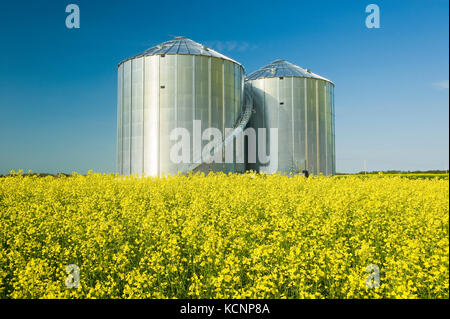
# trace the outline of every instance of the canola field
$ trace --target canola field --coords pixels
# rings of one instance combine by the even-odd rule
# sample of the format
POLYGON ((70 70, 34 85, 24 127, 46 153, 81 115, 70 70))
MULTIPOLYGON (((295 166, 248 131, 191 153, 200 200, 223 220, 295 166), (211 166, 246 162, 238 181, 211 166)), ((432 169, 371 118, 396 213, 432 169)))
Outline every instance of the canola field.
POLYGON ((24 176, 20 174, 0 178, 0 298, 449 298, 449 179, 416 179, 378 175, 362 178, 356 176, 314 177, 243 174, 221 174, 179 176, 157 179, 92 174, 55 177, 24 176), (68 279, 67 264, 79 267, 79 288, 65 286, 68 279), (378 267, 379 287, 367 285, 368 278, 374 278, 373 267, 378 267))

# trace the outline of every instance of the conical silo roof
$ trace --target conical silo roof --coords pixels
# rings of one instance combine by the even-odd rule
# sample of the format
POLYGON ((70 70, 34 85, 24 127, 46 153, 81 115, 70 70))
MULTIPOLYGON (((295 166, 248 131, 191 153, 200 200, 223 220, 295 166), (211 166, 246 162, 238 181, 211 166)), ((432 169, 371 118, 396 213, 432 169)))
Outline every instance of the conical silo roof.
POLYGON ((246 80, 254 80, 262 78, 283 77, 291 77, 314 78, 324 80, 333 83, 333 82, 312 72, 308 70, 284 60, 277 60, 251 73, 247 76, 246 80))
MULTIPOLYGON (((231 61, 241 66, 243 66, 240 63, 216 51, 190 39, 182 36, 178 36, 180 37, 176 37, 172 40, 167 41, 152 47, 137 55, 131 58, 135 58, 143 56, 162 55, 194 55, 209 56, 231 61)), ((123 63, 124 61, 120 62, 123 63)))

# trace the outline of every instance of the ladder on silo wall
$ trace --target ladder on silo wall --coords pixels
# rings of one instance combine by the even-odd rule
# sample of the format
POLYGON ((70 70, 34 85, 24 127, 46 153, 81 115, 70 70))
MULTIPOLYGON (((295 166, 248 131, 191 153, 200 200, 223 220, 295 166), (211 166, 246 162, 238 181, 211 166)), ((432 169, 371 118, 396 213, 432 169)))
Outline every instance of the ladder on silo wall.
POLYGON ((212 152, 205 159, 201 156, 194 161, 194 163, 184 164, 178 169, 183 175, 191 171, 201 171, 206 172, 212 170, 207 167, 215 163, 209 163, 216 153, 224 149, 228 145, 233 142, 235 138, 242 134, 252 114, 253 106, 253 101, 251 92, 247 84, 244 88, 244 107, 243 111, 233 127, 234 129, 227 135, 225 137, 222 142, 215 145, 212 152))

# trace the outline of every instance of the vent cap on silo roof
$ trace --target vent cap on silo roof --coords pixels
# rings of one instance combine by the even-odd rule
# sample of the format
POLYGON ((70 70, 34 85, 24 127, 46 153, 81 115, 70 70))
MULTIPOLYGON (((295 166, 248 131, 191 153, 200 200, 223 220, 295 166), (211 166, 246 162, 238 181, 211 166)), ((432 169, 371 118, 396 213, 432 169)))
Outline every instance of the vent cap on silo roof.
POLYGON ((332 83, 332 81, 313 73, 308 69, 304 69, 301 67, 291 63, 285 60, 276 60, 269 64, 251 73, 247 76, 246 80, 254 80, 262 78, 287 77, 293 77, 312 78, 321 79, 332 83))
MULTIPOLYGON (((242 65, 238 62, 214 50, 183 36, 178 36, 171 40, 167 41, 152 47, 137 55, 131 58, 135 58, 143 56, 162 55, 194 55, 209 56, 218 58, 234 62, 242 67, 242 65)), ((127 60, 120 62, 122 63, 127 60)))

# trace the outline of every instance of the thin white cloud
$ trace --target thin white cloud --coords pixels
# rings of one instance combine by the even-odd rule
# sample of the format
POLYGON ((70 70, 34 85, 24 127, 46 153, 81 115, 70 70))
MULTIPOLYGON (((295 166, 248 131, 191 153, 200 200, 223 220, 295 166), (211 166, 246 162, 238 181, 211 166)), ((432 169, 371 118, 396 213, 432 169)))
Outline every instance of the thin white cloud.
POLYGON ((434 86, 441 89, 449 89, 449 80, 446 80, 442 81, 433 83, 433 87, 434 86))
POLYGON ((213 41, 209 41, 204 44, 220 52, 242 52, 255 49, 258 47, 255 45, 251 45, 250 43, 243 41, 223 41, 217 40, 213 41))

